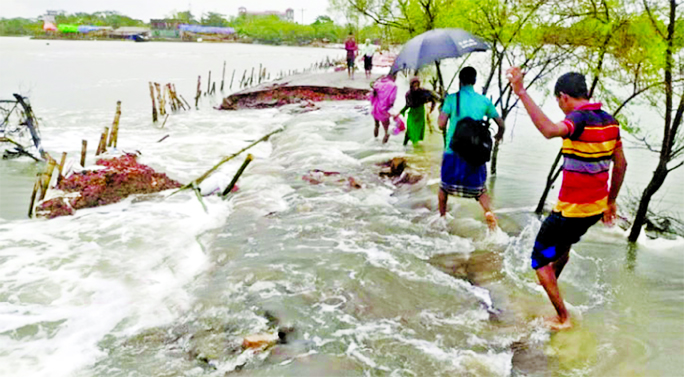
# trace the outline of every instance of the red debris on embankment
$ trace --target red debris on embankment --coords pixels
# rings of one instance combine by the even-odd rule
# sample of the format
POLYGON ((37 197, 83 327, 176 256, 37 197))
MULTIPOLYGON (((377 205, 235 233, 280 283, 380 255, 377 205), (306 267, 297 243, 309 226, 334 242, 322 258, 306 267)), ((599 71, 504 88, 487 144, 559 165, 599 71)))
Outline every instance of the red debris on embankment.
POLYGON ((312 101, 318 102, 323 101, 356 100, 366 100, 370 89, 347 88, 343 88, 320 86, 274 86, 264 90, 236 93, 224 99, 219 109, 223 110, 256 109, 277 107, 289 104, 312 101))
POLYGON ((76 197, 68 196, 55 198, 41 202, 36 211, 36 215, 50 218, 73 214, 74 210, 100 206, 115 203, 133 194, 146 194, 181 187, 180 183, 169 178, 163 173, 158 173, 148 166, 137 163, 135 155, 129 154, 109 159, 100 159, 95 164, 107 167, 107 169, 87 171, 73 174, 59 183, 56 189, 64 191, 67 195, 71 193, 79 193, 76 197))

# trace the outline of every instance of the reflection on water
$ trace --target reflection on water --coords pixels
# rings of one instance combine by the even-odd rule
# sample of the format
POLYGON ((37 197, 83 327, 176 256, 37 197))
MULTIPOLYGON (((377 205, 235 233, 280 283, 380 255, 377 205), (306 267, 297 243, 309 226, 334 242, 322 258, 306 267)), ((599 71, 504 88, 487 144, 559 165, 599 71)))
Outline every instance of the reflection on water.
MULTIPOLYGON (((204 98, 201 110, 172 115, 163 130, 151 125, 145 89, 148 79, 176 82, 179 91, 192 92, 197 73, 230 58, 229 63, 251 66, 272 55, 273 69, 303 67, 332 53, 322 49, 231 45, 52 42, 49 50, 35 41, 0 38, 0 47, 15 52, 0 64, 18 71, 17 77, 0 76, 0 90, 11 91, 36 75, 34 108, 42 120, 47 150, 78 155, 83 137, 93 141, 112 119, 116 99, 124 100, 119 143, 122 150, 140 150, 141 161, 184 183, 194 179, 221 159, 280 126, 286 130, 249 151, 256 157, 238 183, 240 190, 227 200, 206 196, 207 213, 192 193, 146 195, 50 221, 24 219, 30 186, 39 167, 29 161, 2 161, 0 247, 0 375, 102 376, 199 375, 223 376, 233 371, 252 376, 388 375, 399 376, 588 376, 677 375, 681 370, 684 288, 682 241, 647 240, 628 248, 624 231, 595 226, 574 249, 560 283, 576 328, 554 335, 541 327, 541 317, 554 312, 529 265, 529 254, 541 221, 532 213, 558 145, 546 143, 523 117, 499 152, 499 176, 489 182, 502 232, 489 233, 476 201, 457 199, 449 200, 451 219, 442 223, 436 217, 436 198, 442 138, 435 132, 417 149, 401 147, 402 137, 392 137, 388 146, 374 140, 365 102, 327 103, 320 110, 300 115, 284 109, 220 112, 210 109, 220 98, 204 98), (401 154, 423 179, 414 185, 396 185, 379 175, 379 163, 401 154), (244 335, 271 333, 290 327, 286 342, 261 353, 241 348, 244 335), (313 184, 301 178, 315 169, 338 172, 341 178, 313 184), (57 80, 39 69, 38 57, 52 61, 61 76, 57 80), (68 100, 58 94, 67 80, 77 83, 68 100), (361 184, 361 189, 348 185, 348 176, 361 184), (89 69, 75 69, 74 58, 89 69), (109 73, 92 66, 103 63, 109 73)), ((238 158, 220 169, 207 185, 225 186, 241 163, 238 158)), ((663 202, 681 206, 681 198, 664 198, 663 202)), ((630 170, 649 161, 630 162, 630 170)), ((642 179, 633 175, 628 185, 642 179)))

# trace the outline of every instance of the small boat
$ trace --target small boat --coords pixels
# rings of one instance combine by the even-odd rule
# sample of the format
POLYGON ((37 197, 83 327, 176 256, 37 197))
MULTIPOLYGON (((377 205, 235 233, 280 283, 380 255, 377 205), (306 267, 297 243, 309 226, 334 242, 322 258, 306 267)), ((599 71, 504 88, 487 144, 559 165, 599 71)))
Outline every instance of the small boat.
POLYGON ((146 42, 150 41, 150 38, 148 36, 140 34, 134 34, 136 35, 132 35, 131 38, 132 39, 136 42, 146 42))

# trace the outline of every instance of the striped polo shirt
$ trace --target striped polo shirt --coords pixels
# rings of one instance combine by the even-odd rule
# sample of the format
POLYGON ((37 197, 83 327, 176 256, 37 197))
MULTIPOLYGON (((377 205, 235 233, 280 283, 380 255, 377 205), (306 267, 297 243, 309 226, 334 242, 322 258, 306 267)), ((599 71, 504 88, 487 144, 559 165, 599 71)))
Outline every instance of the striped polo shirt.
POLYGON ((563 138, 562 153, 564 158, 563 165, 563 178, 558 201, 554 210, 566 217, 588 217, 603 213, 607 208, 607 203, 609 187, 610 168, 614 150, 621 145, 619 129, 619 123, 609 114, 601 109, 601 103, 590 103, 579 107, 567 115, 563 122, 568 126, 569 132, 567 136, 563 138))

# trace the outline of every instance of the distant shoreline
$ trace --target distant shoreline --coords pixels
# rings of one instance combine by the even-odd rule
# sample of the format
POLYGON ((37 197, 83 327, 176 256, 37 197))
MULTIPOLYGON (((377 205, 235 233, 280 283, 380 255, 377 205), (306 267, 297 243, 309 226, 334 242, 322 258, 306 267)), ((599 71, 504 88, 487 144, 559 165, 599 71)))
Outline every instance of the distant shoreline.
POLYGON ((71 36, 27 35, 0 35, 0 37, 19 38, 26 38, 38 40, 54 40, 77 41, 129 41, 137 43, 156 42, 171 42, 194 43, 230 43, 251 44, 267 46, 309 47, 325 48, 332 49, 344 49, 343 43, 324 43, 316 41, 304 44, 298 44, 280 43, 276 44, 270 43, 261 43, 257 41, 248 39, 234 40, 223 40, 199 38, 190 40, 178 38, 152 38, 143 42, 136 42, 129 38, 116 38, 101 36, 91 36, 85 37, 78 35, 71 36))

